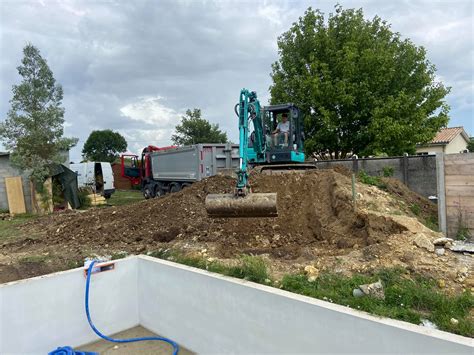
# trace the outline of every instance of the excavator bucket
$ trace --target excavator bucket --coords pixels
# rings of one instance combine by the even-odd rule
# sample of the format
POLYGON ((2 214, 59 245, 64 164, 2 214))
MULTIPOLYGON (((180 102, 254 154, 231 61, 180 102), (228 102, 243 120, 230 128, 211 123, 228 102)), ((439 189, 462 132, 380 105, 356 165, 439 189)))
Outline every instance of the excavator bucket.
POLYGON ((243 197, 237 196, 233 194, 208 194, 205 201, 206 210, 209 216, 215 218, 232 218, 255 217, 275 217, 278 215, 277 210, 277 193, 250 193, 243 197))

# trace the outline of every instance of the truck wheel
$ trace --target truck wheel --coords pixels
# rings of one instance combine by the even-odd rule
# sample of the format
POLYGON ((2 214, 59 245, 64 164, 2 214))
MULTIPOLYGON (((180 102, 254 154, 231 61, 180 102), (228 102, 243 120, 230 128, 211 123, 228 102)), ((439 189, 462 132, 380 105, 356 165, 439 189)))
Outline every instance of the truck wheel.
POLYGON ((145 187, 143 191, 143 196, 144 194, 145 199, 149 199, 154 197, 154 196, 153 192, 149 186, 148 186, 146 187, 145 187))
POLYGON ((181 185, 179 183, 175 183, 171 185, 171 187, 170 192, 173 193, 177 192, 181 190, 181 185))
POLYGON ((162 196, 163 194, 164 196, 164 191, 161 189, 160 189, 158 185, 156 185, 155 190, 154 197, 158 198, 162 196))

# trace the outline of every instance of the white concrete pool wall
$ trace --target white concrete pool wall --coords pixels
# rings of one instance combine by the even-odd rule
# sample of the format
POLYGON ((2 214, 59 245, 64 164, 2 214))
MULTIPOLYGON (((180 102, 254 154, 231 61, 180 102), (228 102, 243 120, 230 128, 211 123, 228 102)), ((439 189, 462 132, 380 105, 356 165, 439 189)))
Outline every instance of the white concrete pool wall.
MULTIPOLYGON (((85 276, 83 267, 70 270, 0 285, 0 354, 44 354, 61 346, 75 346, 94 341, 98 338, 89 327, 84 309, 85 276)), ((92 318, 101 331, 107 335, 124 330, 139 324, 137 300, 138 296, 137 277, 139 259, 134 257, 116 261, 114 270, 102 272, 92 276, 90 305, 92 318)))
MULTIPOLYGON (((427 353, 473 354, 473 340, 455 335, 394 320, 379 318, 341 306, 268 287, 226 277, 146 256, 137 256, 116 261, 114 270, 93 275, 91 286, 91 311, 95 326, 108 335, 140 324, 158 334, 169 337, 191 350, 200 353, 396 353, 402 354, 427 353)), ((77 346, 98 339, 88 325, 84 310, 84 295, 85 281, 83 269, 82 268, 0 285, 0 354, 43 354, 61 345, 77 346)))

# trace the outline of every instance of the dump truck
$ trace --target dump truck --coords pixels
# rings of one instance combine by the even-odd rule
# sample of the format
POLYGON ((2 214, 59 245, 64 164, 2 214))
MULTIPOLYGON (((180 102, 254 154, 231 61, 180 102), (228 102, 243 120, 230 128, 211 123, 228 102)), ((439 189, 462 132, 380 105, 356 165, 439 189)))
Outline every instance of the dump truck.
POLYGON ((239 145, 229 143, 221 144, 204 144, 177 147, 173 146, 161 148, 156 147, 143 149, 141 156, 133 155, 122 156, 122 175, 140 184, 141 190, 146 199, 158 197, 168 193, 174 193, 200 180, 217 174, 234 175, 239 166, 239 145))

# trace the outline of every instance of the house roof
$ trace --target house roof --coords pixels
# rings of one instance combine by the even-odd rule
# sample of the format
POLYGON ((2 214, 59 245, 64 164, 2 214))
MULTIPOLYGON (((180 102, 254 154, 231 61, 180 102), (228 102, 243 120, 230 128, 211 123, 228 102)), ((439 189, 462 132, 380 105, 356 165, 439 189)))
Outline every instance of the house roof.
POLYGON ((469 137, 465 131, 463 127, 451 127, 447 128, 444 128, 439 131, 433 139, 433 140, 428 143, 429 144, 449 144, 454 138, 460 134, 462 134, 466 141, 469 141, 469 137))

